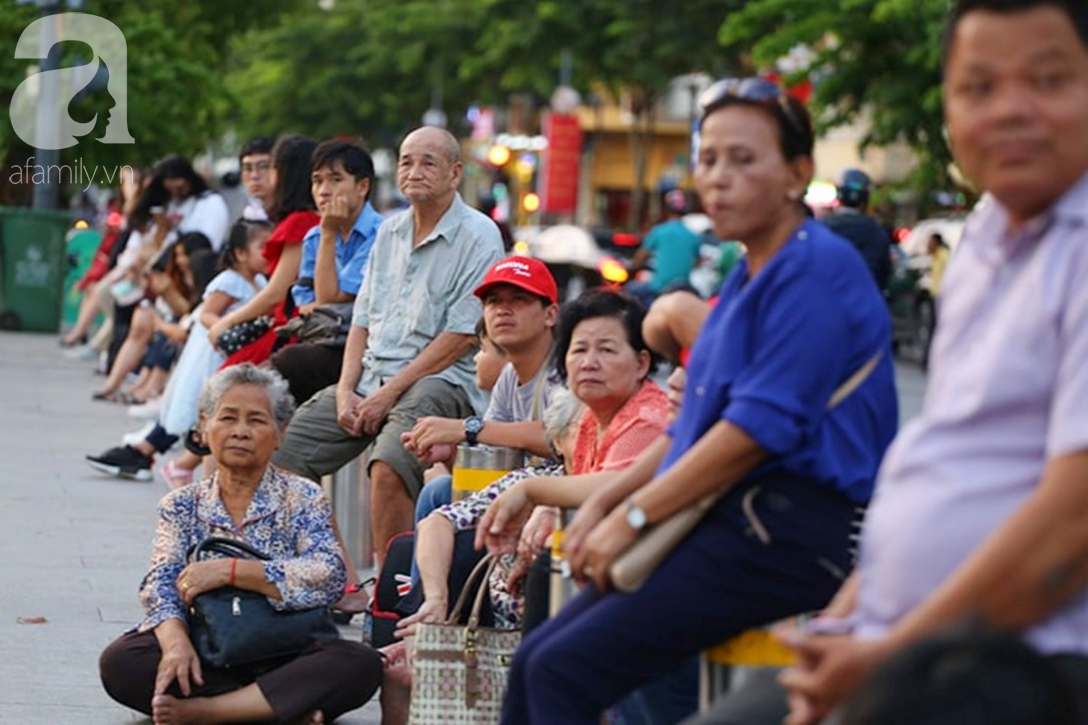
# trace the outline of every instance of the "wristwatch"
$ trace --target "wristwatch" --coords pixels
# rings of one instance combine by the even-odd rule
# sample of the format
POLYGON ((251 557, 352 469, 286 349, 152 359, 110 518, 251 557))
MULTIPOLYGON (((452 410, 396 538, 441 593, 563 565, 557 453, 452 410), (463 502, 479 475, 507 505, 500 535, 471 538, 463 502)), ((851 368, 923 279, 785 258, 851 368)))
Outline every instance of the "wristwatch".
POLYGON ((643 509, 636 504, 630 495, 625 499, 626 507, 626 520, 629 526, 636 532, 641 531, 646 527, 648 523, 646 515, 643 509))
POLYGON ((464 420, 464 429, 466 441, 471 447, 477 445, 477 437, 483 427, 484 423, 480 417, 476 416, 470 416, 464 420))

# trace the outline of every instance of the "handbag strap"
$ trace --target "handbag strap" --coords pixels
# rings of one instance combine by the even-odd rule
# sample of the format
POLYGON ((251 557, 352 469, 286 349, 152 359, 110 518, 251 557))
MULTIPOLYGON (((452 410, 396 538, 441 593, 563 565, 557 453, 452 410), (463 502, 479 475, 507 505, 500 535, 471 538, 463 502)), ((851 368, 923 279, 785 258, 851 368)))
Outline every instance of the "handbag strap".
POLYGON ((187 554, 187 561, 191 563, 200 560, 202 554, 206 552, 214 552, 237 558, 250 558, 265 561, 270 561, 271 557, 243 541, 225 537, 212 536, 207 538, 190 548, 187 554))
MULTIPOLYGON (((882 347, 845 381, 836 388, 826 406, 826 410, 830 411, 835 408, 860 387, 878 365, 885 351, 882 347)), ((723 496, 732 488, 727 488, 709 493, 693 504, 700 512, 707 512, 723 496)))
POLYGON ((551 366, 554 352, 554 342, 543 361, 534 379, 534 389, 529 421, 535 422, 541 420, 543 411, 542 406, 547 369, 551 366))
POLYGON ((469 614, 468 622, 471 629, 475 629, 478 624, 483 601, 482 594, 488 590, 486 583, 498 559, 490 553, 484 556, 475 566, 467 578, 455 604, 448 615, 446 625, 457 625, 463 615, 471 592, 476 591, 472 610, 469 614))
POLYGON ((468 619, 467 628, 468 632, 474 634, 479 625, 483 608, 483 604, 489 592, 489 583, 492 574, 499 562, 498 557, 492 557, 477 589, 475 599, 472 610, 468 619))
POLYGON ((833 393, 827 405, 827 410, 832 410, 856 390, 864 382, 877 366, 884 354, 884 348, 880 348, 867 362, 837 388, 833 393))

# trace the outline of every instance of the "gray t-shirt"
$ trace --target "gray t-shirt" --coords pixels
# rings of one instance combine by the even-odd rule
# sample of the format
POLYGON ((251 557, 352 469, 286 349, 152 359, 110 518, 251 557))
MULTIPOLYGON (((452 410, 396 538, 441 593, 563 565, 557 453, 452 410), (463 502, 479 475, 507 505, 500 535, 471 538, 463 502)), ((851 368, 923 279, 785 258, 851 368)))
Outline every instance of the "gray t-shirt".
POLYGON ((511 362, 505 364, 492 391, 490 403, 483 419, 504 422, 521 422, 533 420, 533 404, 537 381, 542 380, 543 388, 539 405, 535 419, 540 420, 551 399, 552 393, 562 384, 549 379, 548 370, 551 361, 546 361, 541 374, 534 377, 524 384, 519 384, 516 372, 511 362))

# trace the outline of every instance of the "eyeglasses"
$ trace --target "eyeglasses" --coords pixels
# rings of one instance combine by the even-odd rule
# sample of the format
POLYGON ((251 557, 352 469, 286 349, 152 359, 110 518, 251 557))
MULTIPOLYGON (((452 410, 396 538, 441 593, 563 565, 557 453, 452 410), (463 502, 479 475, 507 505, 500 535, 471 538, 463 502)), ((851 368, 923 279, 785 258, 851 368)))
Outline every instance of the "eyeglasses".
POLYGON ((763 78, 754 77, 752 78, 724 78, 713 83, 700 94, 698 104, 701 114, 705 117, 708 111, 730 98, 760 104, 778 104, 787 120, 798 132, 807 133, 806 125, 795 112, 785 91, 778 84, 763 78))
POLYGON ((266 161, 261 162, 251 163, 245 163, 241 165, 241 172, 244 174, 258 174, 268 172, 271 168, 271 163, 266 161))

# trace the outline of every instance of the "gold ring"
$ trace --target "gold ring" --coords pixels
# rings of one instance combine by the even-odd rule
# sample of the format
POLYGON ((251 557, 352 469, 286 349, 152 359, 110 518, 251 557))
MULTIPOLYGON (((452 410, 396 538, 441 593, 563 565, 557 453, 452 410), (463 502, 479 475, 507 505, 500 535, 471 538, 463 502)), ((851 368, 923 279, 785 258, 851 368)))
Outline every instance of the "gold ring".
POLYGON ((184 591, 188 591, 191 587, 191 583, 187 581, 181 585, 181 587, 184 591))

